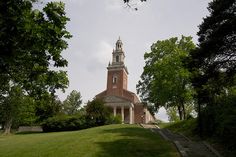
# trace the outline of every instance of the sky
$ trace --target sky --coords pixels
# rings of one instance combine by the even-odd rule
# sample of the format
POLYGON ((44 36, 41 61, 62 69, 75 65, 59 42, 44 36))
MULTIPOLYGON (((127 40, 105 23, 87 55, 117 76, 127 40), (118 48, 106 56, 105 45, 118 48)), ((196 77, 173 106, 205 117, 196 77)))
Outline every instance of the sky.
MULTIPOLYGON (((150 52, 150 47, 154 42, 174 37, 189 36, 193 36, 193 40, 197 45, 197 38, 198 27, 202 22, 202 18, 209 14, 207 7, 210 0, 148 0, 144 3, 133 0, 134 7, 138 7, 138 11, 129 8, 120 0, 62 0, 65 4, 66 15, 71 19, 67 25, 67 30, 74 36, 68 41, 69 47, 63 51, 63 56, 68 62, 68 67, 64 69, 68 72, 69 86, 65 93, 58 92, 59 98, 63 101, 72 90, 76 90, 80 92, 84 103, 94 98, 94 96, 102 91, 106 89, 107 70, 106 68, 112 56, 112 51, 120 35, 123 44, 123 48, 126 56, 125 63, 129 71, 128 82, 128 89, 133 92, 136 92, 136 85, 139 80, 142 73, 145 62, 143 57, 145 52, 150 52)), ((156 117, 167 122, 167 117, 164 109, 162 107, 156 117)))

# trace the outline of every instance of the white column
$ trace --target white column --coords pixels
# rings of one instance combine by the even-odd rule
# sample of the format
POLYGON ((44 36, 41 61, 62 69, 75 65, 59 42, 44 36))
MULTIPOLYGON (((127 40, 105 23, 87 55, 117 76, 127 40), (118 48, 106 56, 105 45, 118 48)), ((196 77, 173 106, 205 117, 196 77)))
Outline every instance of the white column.
POLYGON ((115 117, 116 115, 116 106, 113 107, 113 113, 115 117))
POLYGON ((129 112, 129 123, 132 124, 132 107, 130 105, 129 112))
POLYGON ((124 106, 121 106, 121 111, 122 123, 124 123, 124 106))

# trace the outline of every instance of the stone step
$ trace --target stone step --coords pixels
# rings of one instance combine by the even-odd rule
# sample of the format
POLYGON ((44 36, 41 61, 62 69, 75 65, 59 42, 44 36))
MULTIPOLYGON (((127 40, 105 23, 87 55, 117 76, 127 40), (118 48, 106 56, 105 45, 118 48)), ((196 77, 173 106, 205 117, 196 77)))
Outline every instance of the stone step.
POLYGON ((174 133, 167 129, 161 129, 155 128, 157 129, 151 129, 153 130, 156 132, 157 132, 163 136, 161 137, 163 137, 168 140, 174 142, 176 146, 183 157, 217 157, 217 155, 210 150, 203 142, 197 142, 189 140, 189 139, 182 135, 177 133, 174 133))
POLYGON ((184 141, 179 141, 180 144, 183 148, 188 156, 193 157, 191 156, 196 157, 216 157, 215 154, 210 151, 206 146, 206 145, 201 142, 184 141))

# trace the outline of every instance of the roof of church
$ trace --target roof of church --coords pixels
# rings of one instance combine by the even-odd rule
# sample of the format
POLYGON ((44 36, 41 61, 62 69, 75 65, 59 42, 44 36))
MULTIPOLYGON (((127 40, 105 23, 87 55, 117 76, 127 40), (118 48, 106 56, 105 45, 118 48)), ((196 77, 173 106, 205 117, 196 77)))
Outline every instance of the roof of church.
POLYGON ((108 96, 114 96, 124 99, 133 103, 140 103, 140 102, 136 94, 130 91, 123 89, 123 95, 112 95, 108 93, 107 94, 107 90, 105 90, 102 92, 96 95, 95 98, 100 98, 102 99, 108 96))

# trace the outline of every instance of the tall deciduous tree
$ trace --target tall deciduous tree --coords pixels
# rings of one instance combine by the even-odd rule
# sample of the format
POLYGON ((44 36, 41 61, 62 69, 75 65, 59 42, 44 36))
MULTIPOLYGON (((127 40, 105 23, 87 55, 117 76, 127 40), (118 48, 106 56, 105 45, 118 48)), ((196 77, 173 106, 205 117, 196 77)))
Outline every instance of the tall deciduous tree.
POLYGON ((157 107, 165 106, 167 108, 171 106, 177 106, 179 114, 181 120, 186 118, 186 115, 184 105, 187 102, 192 100, 192 96, 193 92, 190 83, 189 76, 190 74, 187 69, 183 67, 182 59, 188 56, 189 52, 195 48, 191 37, 182 37, 179 41, 177 37, 168 39, 169 40, 158 41, 151 46, 151 52, 144 55, 146 66, 145 64, 144 70, 141 76, 141 80, 139 82, 137 86, 137 90, 144 102, 148 102, 153 103, 157 107))
POLYGON ((78 110, 82 102, 81 96, 80 92, 78 92, 75 90, 74 90, 69 94, 71 95, 68 95, 66 99, 63 103, 63 110, 65 113, 70 115, 75 114, 78 110))
MULTIPOLYGON (((35 0, 1 0, 0 3, 0 58, 0 89, 1 93, 6 93, 7 89, 11 89, 11 84, 16 85, 22 89, 23 93, 28 94, 38 100, 42 98, 42 93, 49 93, 54 94, 57 89, 63 89, 67 87, 68 81, 65 71, 58 71, 52 70, 52 67, 62 67, 67 66, 67 62, 61 55, 62 50, 67 49, 67 43, 65 39, 69 39, 71 37, 70 33, 66 30, 66 24, 69 19, 65 16, 64 5, 62 2, 50 2, 40 11, 31 7, 35 0), (6 86, 10 86, 10 88, 5 88, 6 86)), ((11 125, 9 125, 4 127, 8 130, 11 125)), ((5 99, 5 96, 0 98, 5 99)))

